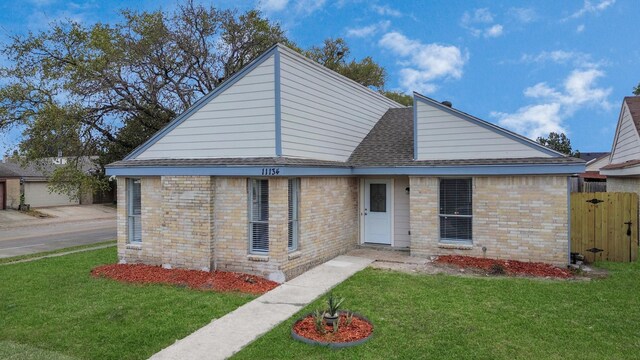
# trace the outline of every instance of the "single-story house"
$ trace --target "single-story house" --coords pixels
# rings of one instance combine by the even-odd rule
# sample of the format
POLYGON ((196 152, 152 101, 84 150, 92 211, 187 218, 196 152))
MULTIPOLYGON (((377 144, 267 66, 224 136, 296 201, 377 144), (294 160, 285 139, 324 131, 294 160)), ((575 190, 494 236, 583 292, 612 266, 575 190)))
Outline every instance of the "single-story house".
POLYGON ((24 203, 34 207, 60 206, 67 205, 77 205, 79 201, 63 194, 49 192, 47 176, 45 175, 44 171, 33 165, 29 165, 25 166, 14 162, 0 162, 0 197, 0 209, 18 209, 20 204, 20 198, 22 191, 24 194, 24 203))
MULTIPOLYGON (((113 197, 105 196, 101 194, 84 194, 78 199, 72 198, 65 194, 49 191, 49 176, 57 166, 65 165, 67 158, 43 158, 36 163, 24 164, 15 159, 5 157, 0 163, 0 209, 19 209, 21 194, 24 194, 24 203, 33 208, 70 205, 89 204, 96 202, 111 202, 113 197)), ((82 160, 85 171, 89 171, 95 167, 87 158, 82 160)))
POLYGON ((374 91, 325 68, 282 45, 275 45, 123 159, 107 166, 107 174, 118 177, 118 255, 121 262, 156 264, 171 267, 252 272, 280 281, 297 276, 309 268, 363 244, 409 250, 413 256, 456 254, 567 264, 569 257, 568 215, 569 175, 584 172, 584 161, 568 157, 524 137, 415 92, 413 107, 405 107, 374 91))
POLYGON ((614 192, 633 192, 640 193, 640 96, 624 97, 618 120, 608 164, 600 169, 600 173, 607 176, 607 190, 614 192))

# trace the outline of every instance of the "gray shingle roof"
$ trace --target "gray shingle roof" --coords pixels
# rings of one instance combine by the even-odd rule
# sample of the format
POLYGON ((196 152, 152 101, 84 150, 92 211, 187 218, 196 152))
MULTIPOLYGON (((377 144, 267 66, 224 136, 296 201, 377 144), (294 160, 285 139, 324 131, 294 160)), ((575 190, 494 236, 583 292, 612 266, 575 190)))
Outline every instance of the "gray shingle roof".
POLYGON ((579 157, 579 158, 588 162, 592 160, 597 159, 610 154, 609 152, 580 152, 579 157))
POLYGON ((36 168, 34 165, 22 166, 20 164, 8 162, 4 163, 0 163, 0 177, 5 177, 9 178, 14 177, 45 177, 44 173, 36 168))

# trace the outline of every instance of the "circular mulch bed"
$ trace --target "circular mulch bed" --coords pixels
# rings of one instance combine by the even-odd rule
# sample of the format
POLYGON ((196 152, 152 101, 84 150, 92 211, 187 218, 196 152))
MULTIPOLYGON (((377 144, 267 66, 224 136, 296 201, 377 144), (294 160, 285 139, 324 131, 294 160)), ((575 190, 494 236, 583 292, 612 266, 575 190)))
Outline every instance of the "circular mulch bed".
POLYGON ((502 260, 482 258, 466 256, 452 255, 445 255, 439 257, 434 261, 438 263, 450 264, 465 268, 477 268, 490 272, 494 270, 496 266, 502 267, 507 275, 519 275, 540 277, 571 278, 573 275, 569 270, 560 268, 549 264, 534 262, 524 262, 512 260, 502 260))
POLYGON ((346 324, 347 318, 347 311, 340 311, 340 324, 338 332, 334 335, 332 326, 325 325, 326 334, 319 333, 316 329, 312 313, 306 315, 295 322, 292 328, 291 333, 293 338, 308 344, 326 346, 335 348, 339 348, 355 346, 363 343, 369 339, 373 333, 373 326, 369 320, 365 317, 354 312, 352 322, 348 325, 346 324))
POLYGON ((167 269, 157 266, 138 264, 112 264, 96 267, 91 272, 92 276, 110 278, 121 282, 145 284, 163 284, 185 286, 193 289, 226 292, 240 292, 252 294, 262 294, 278 286, 278 283, 257 276, 240 273, 219 271, 208 272, 195 270, 167 269))

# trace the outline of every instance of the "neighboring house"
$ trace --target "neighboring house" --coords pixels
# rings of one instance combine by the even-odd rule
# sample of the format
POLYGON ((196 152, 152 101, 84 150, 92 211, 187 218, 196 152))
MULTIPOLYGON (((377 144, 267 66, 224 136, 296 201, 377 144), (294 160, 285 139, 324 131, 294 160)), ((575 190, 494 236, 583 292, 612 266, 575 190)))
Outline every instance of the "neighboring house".
POLYGON ((70 199, 67 195, 49 192, 47 177, 42 170, 37 169, 34 165, 27 166, 23 166, 19 164, 10 162, 2 162, 0 165, 0 183, 4 183, 0 188, 4 187, 5 191, 4 202, 2 208, 18 209, 20 204, 20 197, 21 191, 24 191, 24 203, 28 204, 32 207, 40 207, 70 205, 74 205, 80 203, 76 200, 70 199))
POLYGON ((633 192, 640 193, 640 96, 624 97, 620 113, 609 159, 609 164, 601 168, 600 173, 607 176, 607 185, 608 191, 627 192, 633 192))
POLYGON ((606 192, 606 176, 600 173, 600 168, 601 168, 609 163, 609 152, 589 152, 587 153, 580 153, 579 158, 587 162, 586 163, 585 171, 573 179, 572 186, 572 192, 606 192))
POLYGON ((567 264, 569 255, 568 224, 569 175, 584 172, 584 161, 557 153, 533 141, 414 92, 414 107, 405 107, 318 64, 281 45, 276 45, 197 103, 121 161, 108 165, 106 174, 118 176, 118 254, 121 262, 139 262, 174 267, 239 271, 262 274, 281 282, 361 244, 407 249, 414 255, 457 254, 567 264))
MULTIPOLYGON (((0 162, 0 209, 18 209, 20 204, 20 196, 23 191, 24 195, 24 203, 34 208, 39 207, 62 206, 66 205, 91 204, 100 198, 90 194, 81 196, 81 199, 72 199, 67 195, 49 191, 48 175, 57 167, 66 163, 66 158, 51 158, 43 159, 39 165, 32 164, 24 165, 13 161, 9 158, 5 158, 3 162, 0 162)), ((94 167, 88 159, 83 161, 83 167, 88 171, 94 167)))

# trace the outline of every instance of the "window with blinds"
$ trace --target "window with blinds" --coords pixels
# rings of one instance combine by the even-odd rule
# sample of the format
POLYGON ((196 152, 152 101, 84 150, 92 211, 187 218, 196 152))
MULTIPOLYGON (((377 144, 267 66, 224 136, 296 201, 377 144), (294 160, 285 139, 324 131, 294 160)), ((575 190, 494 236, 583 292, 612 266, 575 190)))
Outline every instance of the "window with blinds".
POLYGON ((440 220, 440 240, 443 242, 459 242, 472 243, 472 183, 471 179, 440 179, 440 198, 439 202, 440 206, 439 214, 440 220))
POLYGON ((128 243, 141 243, 142 239, 141 230, 141 181, 139 178, 129 178, 127 181, 127 198, 128 230, 128 243))
POLYGON ((264 179, 249 179, 249 193, 250 247, 250 252, 255 253, 267 253, 269 250, 269 191, 268 180, 264 179))
POLYGON ((299 178, 288 179, 288 251, 294 251, 298 249, 298 236, 299 228, 298 223, 300 180, 299 178))

